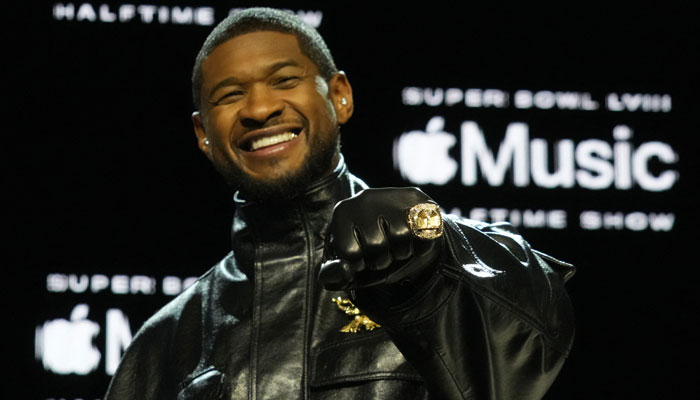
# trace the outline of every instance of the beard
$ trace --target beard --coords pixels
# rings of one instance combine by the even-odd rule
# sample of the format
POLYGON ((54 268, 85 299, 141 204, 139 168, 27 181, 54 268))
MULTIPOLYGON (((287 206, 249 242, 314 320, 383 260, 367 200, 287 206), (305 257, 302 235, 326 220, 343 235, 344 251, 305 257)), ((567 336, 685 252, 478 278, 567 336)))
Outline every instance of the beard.
POLYGON ((327 141, 318 136, 309 144, 310 152, 307 160, 298 170, 289 172, 275 179, 269 180, 260 180, 252 178, 237 165, 229 162, 226 169, 220 172, 231 187, 239 191, 244 199, 259 202, 266 202, 278 200, 288 200, 303 194, 312 183, 328 174, 333 168, 332 162, 340 152, 340 141, 339 128, 332 134, 327 141))

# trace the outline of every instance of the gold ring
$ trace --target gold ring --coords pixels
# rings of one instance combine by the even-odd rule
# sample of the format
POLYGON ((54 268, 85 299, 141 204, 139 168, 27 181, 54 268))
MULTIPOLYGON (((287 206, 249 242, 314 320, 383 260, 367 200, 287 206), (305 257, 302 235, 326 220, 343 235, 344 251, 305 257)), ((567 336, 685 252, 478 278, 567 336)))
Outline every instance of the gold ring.
POLYGON ((408 223, 410 231, 414 237, 422 239, 436 239, 443 235, 443 221, 441 215, 439 206, 432 203, 420 203, 410 208, 408 212, 408 223))

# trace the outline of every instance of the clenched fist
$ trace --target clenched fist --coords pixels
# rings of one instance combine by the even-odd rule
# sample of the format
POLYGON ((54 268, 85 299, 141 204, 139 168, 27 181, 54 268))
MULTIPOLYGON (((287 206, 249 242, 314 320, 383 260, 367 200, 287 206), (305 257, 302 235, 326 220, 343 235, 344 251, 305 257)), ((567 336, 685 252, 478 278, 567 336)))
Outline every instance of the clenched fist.
POLYGON ((418 238, 412 234, 408 220, 408 211, 414 206, 421 203, 436 203, 418 188, 379 188, 365 190, 353 197, 340 202, 335 207, 327 233, 324 259, 319 278, 326 289, 333 290, 344 290, 364 288, 376 285, 400 283, 416 279, 435 264, 441 253, 443 238, 429 239, 418 238))

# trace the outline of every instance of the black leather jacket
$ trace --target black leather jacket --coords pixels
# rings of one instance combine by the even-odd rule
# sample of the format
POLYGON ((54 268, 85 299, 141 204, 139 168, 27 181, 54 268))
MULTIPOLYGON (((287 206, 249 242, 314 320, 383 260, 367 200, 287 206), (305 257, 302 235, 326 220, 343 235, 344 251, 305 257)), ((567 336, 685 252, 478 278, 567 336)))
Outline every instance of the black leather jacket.
POLYGON ((334 204, 365 188, 364 183, 350 174, 342 163, 333 173, 310 187, 304 198, 270 207, 238 200, 233 226, 233 251, 179 296, 150 318, 134 337, 110 385, 105 400, 128 399, 437 399, 536 399, 542 397, 561 368, 573 340, 573 315, 562 283, 574 272, 571 266, 531 250, 528 244, 507 225, 488 225, 450 217, 446 218, 446 249, 437 271, 414 297, 395 307, 370 314, 383 326, 372 331, 339 332, 350 320, 331 300, 347 293, 322 290, 317 279, 323 251, 325 231, 334 204))

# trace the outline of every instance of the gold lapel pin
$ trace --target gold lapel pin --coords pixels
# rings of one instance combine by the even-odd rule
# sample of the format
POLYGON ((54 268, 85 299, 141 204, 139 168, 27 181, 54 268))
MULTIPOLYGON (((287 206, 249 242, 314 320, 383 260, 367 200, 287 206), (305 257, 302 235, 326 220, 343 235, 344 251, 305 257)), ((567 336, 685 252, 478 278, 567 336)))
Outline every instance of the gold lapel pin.
POLYGON ((341 328, 340 332, 347 333, 356 333, 364 327, 364 329, 370 331, 380 327, 380 325, 373 321, 365 315, 360 314, 360 310, 348 299, 343 299, 340 297, 331 299, 339 309, 349 316, 353 317, 353 320, 342 328, 341 328))

